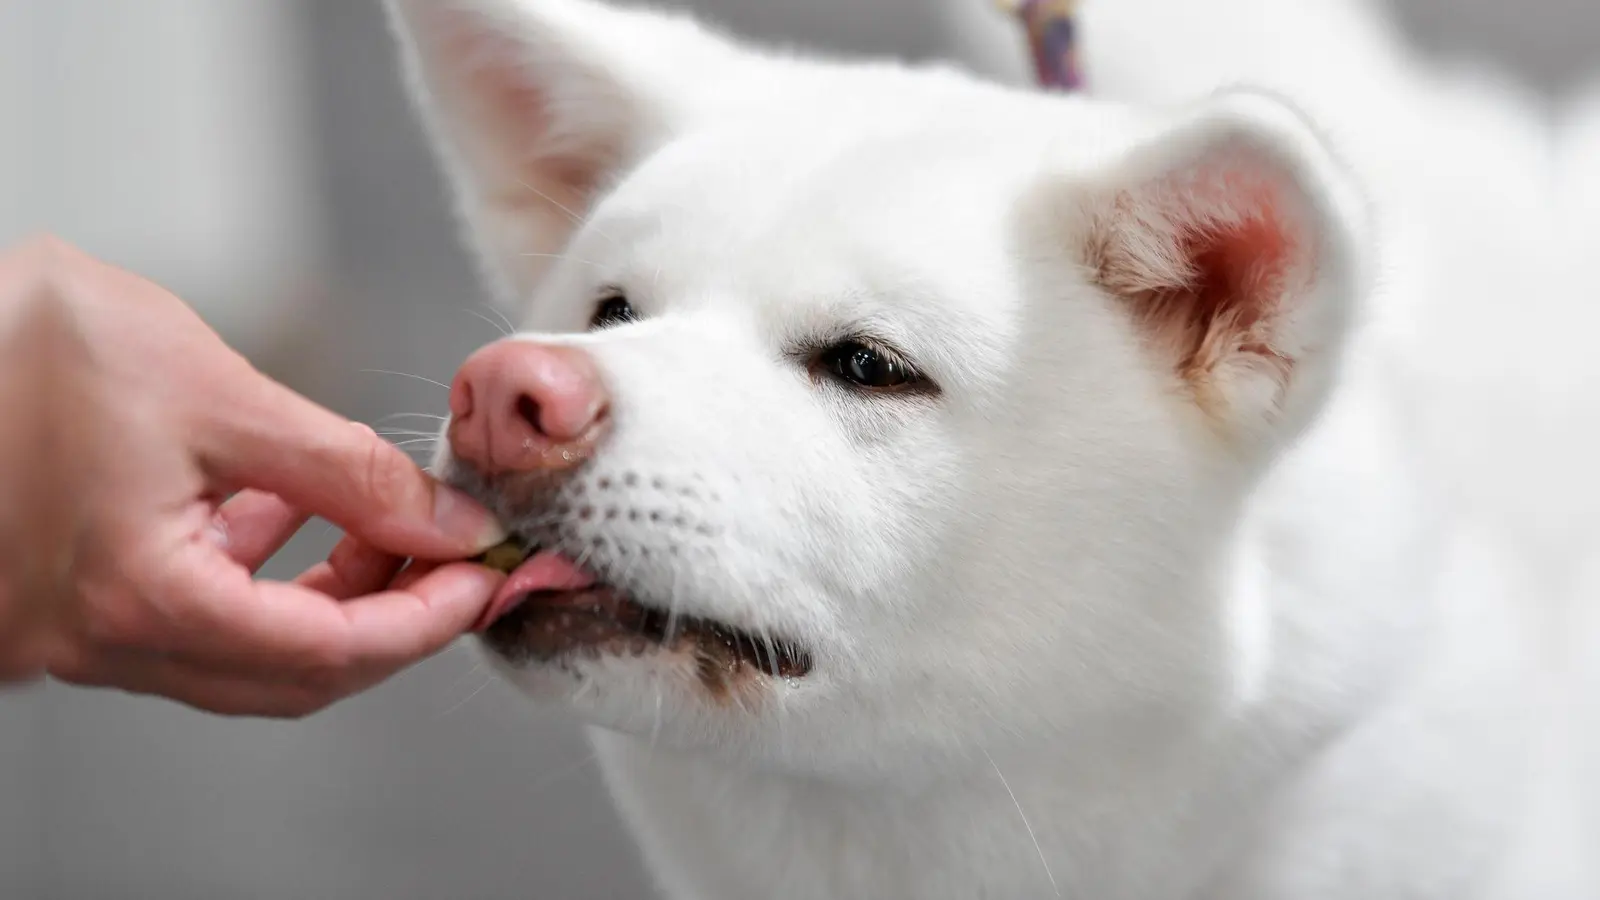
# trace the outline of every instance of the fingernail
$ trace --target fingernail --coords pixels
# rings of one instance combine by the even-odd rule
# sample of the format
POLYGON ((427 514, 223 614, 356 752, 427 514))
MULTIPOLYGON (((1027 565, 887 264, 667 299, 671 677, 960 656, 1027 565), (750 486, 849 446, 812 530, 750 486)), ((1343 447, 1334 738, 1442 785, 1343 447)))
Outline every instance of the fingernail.
POLYGON ((206 532, 207 536, 217 547, 226 549, 230 542, 229 532, 223 520, 218 516, 214 516, 212 520, 207 527, 206 532))
POLYGON ((446 535, 471 542, 471 552, 479 552, 502 542, 508 537, 508 532, 486 509, 466 495, 441 483, 435 489, 434 517, 437 525, 446 535))

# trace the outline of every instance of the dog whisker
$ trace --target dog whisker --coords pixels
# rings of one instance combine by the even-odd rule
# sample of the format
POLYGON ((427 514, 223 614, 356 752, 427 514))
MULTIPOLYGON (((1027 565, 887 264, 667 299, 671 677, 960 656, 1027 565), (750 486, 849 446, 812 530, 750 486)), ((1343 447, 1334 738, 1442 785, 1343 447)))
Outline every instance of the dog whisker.
POLYGON ((465 311, 480 319, 493 328, 502 337, 509 337, 514 333, 511 329, 492 319, 478 310, 473 309, 469 309, 465 311))
POLYGON ((986 748, 980 747, 981 751, 990 764, 993 770, 1011 799, 1026 830, 1038 854, 1040 862, 1053 892, 1058 899, 1062 896, 1045 854, 1035 832, 1014 792, 992 756, 986 748))
POLYGON ((504 312, 494 305, 486 303, 479 304, 493 314, 503 323, 504 329, 506 334, 512 334, 516 332, 516 327, 509 317, 504 312))
POLYGON ((655 699, 654 710, 654 719, 649 744, 653 752, 657 745, 662 722, 663 691, 661 681, 661 675, 658 671, 653 673, 652 679, 654 686, 655 699))
MULTIPOLYGON (((568 216, 575 225, 579 227, 589 226, 588 218, 580 215, 542 190, 522 179, 516 179, 517 183, 568 216)), ((597 227, 591 229, 614 245, 619 243, 608 234, 597 227)))
POLYGON ((452 692, 457 689, 462 682, 471 677, 483 671, 483 663, 480 661, 474 661, 471 667, 456 676, 452 681, 448 689, 452 692))
POLYGON ((406 372, 383 369, 361 369, 360 372, 365 373, 389 375, 408 378, 428 383, 439 387, 448 391, 450 386, 442 382, 424 376, 406 372))
POLYGON ((671 582, 667 596, 668 606, 666 625, 666 631, 669 640, 676 634, 679 626, 680 606, 680 597, 679 574, 675 568, 670 575, 671 582))
POLYGON ((411 417, 424 418, 443 422, 448 420, 449 416, 420 412, 399 412, 384 417, 377 421, 381 423, 393 419, 411 417))
POLYGON ((544 258, 560 260, 568 260, 593 267, 598 268, 603 266, 598 262, 574 256, 570 254, 533 252, 522 252, 517 255, 526 258, 544 258))
POLYGON ((541 791, 574 774, 595 761, 596 757, 595 752, 591 751, 580 758, 543 774, 542 776, 527 785, 527 796, 531 798, 541 791))
POLYGON ((495 678, 492 674, 484 677, 479 686, 441 713, 438 718, 442 719, 464 706, 495 682, 495 678))

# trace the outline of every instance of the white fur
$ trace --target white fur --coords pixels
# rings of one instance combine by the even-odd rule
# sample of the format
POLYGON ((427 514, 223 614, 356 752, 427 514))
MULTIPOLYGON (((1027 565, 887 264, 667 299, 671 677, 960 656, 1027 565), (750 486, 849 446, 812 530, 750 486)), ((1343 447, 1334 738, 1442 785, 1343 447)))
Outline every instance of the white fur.
POLYGON ((794 636, 815 652, 816 671, 717 701, 667 655, 501 669, 532 694, 570 703, 591 720, 603 770, 665 893, 677 900, 844 898, 1206 898, 1210 900, 1580 898, 1600 895, 1576 848, 1595 846, 1565 798, 1582 783, 1560 711, 1577 703, 1545 656, 1556 604, 1550 565, 1521 548, 1501 512, 1538 509, 1539 498, 1480 476, 1527 463, 1522 432, 1546 421, 1517 408, 1534 367, 1486 329, 1535 328, 1503 307, 1549 300, 1537 284, 1557 262, 1527 181, 1541 148, 1515 97, 1493 101, 1410 67, 1379 22, 1351 2, 1112 0, 1087 6, 1088 66, 1103 99, 1049 97, 988 85, 950 71, 800 59, 738 46, 683 19, 568 0, 395 0, 412 81, 492 284, 525 315, 526 338, 579 343, 595 356, 613 392, 614 435, 572 488, 617 514, 570 524, 608 580, 689 613, 794 636), (1235 220, 1251 199, 1201 188, 1217 170, 1264 179, 1287 205, 1286 226, 1315 262, 1290 271, 1260 338, 1291 361, 1287 374, 1227 355, 1199 402, 1114 291, 1096 280, 1085 240, 1112 227, 1158 285, 1182 273, 1172 222, 1235 220), (806 374, 805 349, 857 329, 893 342, 941 387, 937 397, 863 397, 806 374), (644 322, 580 336, 605 285, 625 288, 644 322), (1499 189, 1462 197, 1462 166, 1499 189))

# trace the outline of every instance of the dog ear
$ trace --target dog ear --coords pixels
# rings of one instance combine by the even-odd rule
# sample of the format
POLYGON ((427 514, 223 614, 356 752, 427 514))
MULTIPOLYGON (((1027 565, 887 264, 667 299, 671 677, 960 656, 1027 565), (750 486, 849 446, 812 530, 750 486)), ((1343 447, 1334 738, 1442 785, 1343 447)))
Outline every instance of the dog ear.
POLYGON ((1303 424, 1319 408, 1357 307, 1367 289, 1366 210, 1351 181, 1316 131, 1286 102, 1267 94, 1240 90, 1217 95, 1124 154, 1077 191, 1073 216, 1075 249, 1092 282, 1127 312, 1143 342, 1225 437, 1246 440, 1303 424))
POLYGON ((689 19, 660 13, 620 10, 585 0, 388 0, 389 17, 397 36, 412 96, 452 183, 456 204, 493 285, 508 303, 526 297, 603 192, 649 152, 667 141, 750 60, 729 42, 705 31, 689 19))

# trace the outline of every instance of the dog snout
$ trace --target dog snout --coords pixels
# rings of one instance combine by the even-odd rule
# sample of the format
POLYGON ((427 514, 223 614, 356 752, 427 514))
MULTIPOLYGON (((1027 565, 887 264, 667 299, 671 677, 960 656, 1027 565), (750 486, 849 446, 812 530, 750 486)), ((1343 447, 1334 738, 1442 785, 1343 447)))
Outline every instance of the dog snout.
POLYGON ((576 468, 592 454, 608 423, 610 399, 594 359, 581 348, 514 338, 497 341, 477 351, 461 366, 451 388, 448 439, 455 456, 485 474, 559 472, 576 468))

